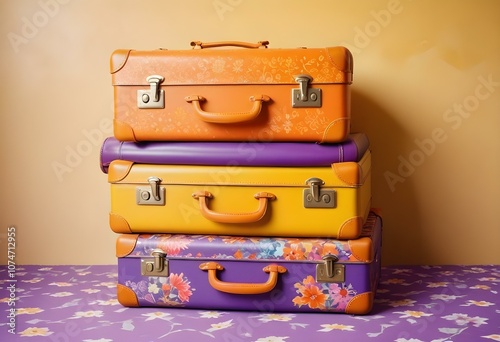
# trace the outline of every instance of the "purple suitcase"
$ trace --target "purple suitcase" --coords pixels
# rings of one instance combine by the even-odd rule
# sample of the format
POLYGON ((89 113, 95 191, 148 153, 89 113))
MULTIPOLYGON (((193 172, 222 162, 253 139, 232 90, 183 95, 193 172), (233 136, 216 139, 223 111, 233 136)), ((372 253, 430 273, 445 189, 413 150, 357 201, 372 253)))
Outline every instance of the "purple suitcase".
POLYGON ((369 141, 365 133, 353 133, 344 142, 335 144, 321 144, 301 142, 189 142, 123 142, 110 137, 103 142, 100 158, 102 172, 107 173, 109 164, 114 160, 128 160, 136 163, 153 164, 215 165, 247 166, 327 166, 336 162, 359 161, 369 146, 369 141))
POLYGON ((118 237, 116 247, 118 262, 118 274, 117 295, 119 303, 128 307, 180 307, 200 309, 278 312, 332 312, 354 314, 365 314, 371 311, 380 273, 380 254, 382 223, 381 218, 372 211, 363 228, 362 236, 355 240, 345 240, 298 238, 279 238, 159 234, 150 235, 124 234, 118 237))

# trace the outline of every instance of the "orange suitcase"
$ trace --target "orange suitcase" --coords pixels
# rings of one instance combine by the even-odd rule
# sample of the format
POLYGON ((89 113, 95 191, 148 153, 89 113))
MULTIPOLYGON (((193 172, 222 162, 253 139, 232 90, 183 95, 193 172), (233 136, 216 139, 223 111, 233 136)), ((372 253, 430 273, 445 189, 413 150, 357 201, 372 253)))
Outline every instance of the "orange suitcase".
POLYGON ((279 49, 267 48, 268 41, 255 44, 236 42, 205 43, 192 42, 193 49, 179 50, 160 49, 151 51, 117 50, 112 54, 110 63, 114 93, 114 137, 122 141, 274 141, 301 141, 334 143, 344 141, 350 132, 350 85, 352 81, 353 61, 351 52, 344 47, 279 49))

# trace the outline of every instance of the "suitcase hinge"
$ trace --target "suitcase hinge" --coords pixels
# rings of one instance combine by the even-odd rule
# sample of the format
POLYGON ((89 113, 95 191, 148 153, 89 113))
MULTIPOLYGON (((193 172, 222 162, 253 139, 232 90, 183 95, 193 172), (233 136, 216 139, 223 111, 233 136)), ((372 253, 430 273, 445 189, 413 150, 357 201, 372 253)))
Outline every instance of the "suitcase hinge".
POLYGON ((165 188, 160 186, 161 179, 153 176, 148 178, 148 182, 150 186, 141 187, 137 187, 136 192, 136 203, 139 205, 165 205, 165 188))
POLYGON ((321 186, 324 185, 324 181, 318 178, 310 178, 305 182, 309 187, 308 189, 304 189, 303 196, 303 206, 306 208, 336 208, 336 190, 327 190, 321 189, 321 186))
POLYGON ((137 102, 138 108, 144 109, 147 108, 149 109, 154 108, 165 108, 164 91, 160 89, 160 85, 164 80, 163 76, 156 75, 152 75, 147 77, 147 81, 150 85, 150 90, 137 90, 137 102))
POLYGON ((323 256, 324 263, 318 264, 316 266, 316 282, 336 283, 340 283, 345 282, 345 266, 342 264, 335 263, 339 260, 336 256, 330 254, 323 256))
POLYGON ((146 276, 169 276, 168 261, 166 258, 166 254, 160 249, 154 249, 152 252, 152 257, 145 258, 141 259, 141 275, 146 276))
POLYGON ((295 76, 295 81, 299 84, 299 88, 292 89, 292 107, 296 108, 299 107, 322 107, 322 96, 321 89, 317 88, 310 88, 309 84, 312 80, 311 76, 304 74, 299 75, 295 76))

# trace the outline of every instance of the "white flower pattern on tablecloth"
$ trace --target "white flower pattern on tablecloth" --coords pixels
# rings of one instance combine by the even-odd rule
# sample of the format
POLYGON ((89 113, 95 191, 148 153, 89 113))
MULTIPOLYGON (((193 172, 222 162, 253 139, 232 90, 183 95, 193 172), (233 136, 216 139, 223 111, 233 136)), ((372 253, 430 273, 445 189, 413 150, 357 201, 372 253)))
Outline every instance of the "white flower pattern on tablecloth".
MULTIPOLYGON (((359 316, 325 313, 252 312, 201 310, 174 308, 128 308, 120 306, 116 300, 116 280, 116 266, 92 266, 88 267, 56 266, 47 267, 23 266, 17 281, 18 290, 15 303, 16 315, 15 333, 20 340, 35 341, 59 340, 93 342, 109 342, 135 340, 152 340, 167 341, 171 339, 201 342, 208 341, 323 341, 346 340, 351 341, 441 342, 500 341, 500 311, 495 306, 500 288, 500 266, 422 266, 384 267, 372 314, 359 316), (69 293, 60 289, 72 289, 69 293)), ((297 287, 293 289, 301 305, 345 305, 341 299, 327 304, 329 294, 353 295, 348 285, 334 284, 323 289, 312 279, 296 279, 297 287)), ((154 300, 181 300, 188 300, 190 288, 180 272, 171 281, 161 277, 151 277, 143 284, 135 284, 135 288, 147 293, 150 284, 159 289, 154 300)), ((10 341, 6 319, 9 309, 9 282, 5 281, 0 286, 0 309, 5 313, 0 323, 0 340, 10 341)), ((266 254, 285 253, 290 259, 303 257, 304 251, 300 244, 281 246, 269 245, 266 254)), ((8 273, 6 268, 0 268, 0 278, 8 273)), ((246 251, 241 251, 240 258, 247 258, 246 251)), ((274 298, 279 303, 280 296, 274 298)))
POLYGON ((286 340, 290 337, 276 336, 269 336, 261 338, 260 338, 254 341, 257 342, 286 342, 286 340))
POLYGON ((232 323, 232 320, 227 320, 227 321, 211 324, 211 328, 206 331, 211 332, 218 330, 225 329, 230 327, 235 323, 232 323))
POLYGON ((354 331, 354 329, 355 327, 350 325, 336 324, 322 324, 321 327, 323 328, 317 331, 328 332, 329 332, 333 330, 350 331, 354 331))
POLYGON ((483 324, 487 324, 487 322, 488 318, 479 317, 477 316, 473 317, 469 317, 468 314, 464 313, 455 313, 450 315, 444 316, 442 318, 450 321, 454 321, 457 325, 461 326, 471 324, 476 327, 478 327, 483 324))

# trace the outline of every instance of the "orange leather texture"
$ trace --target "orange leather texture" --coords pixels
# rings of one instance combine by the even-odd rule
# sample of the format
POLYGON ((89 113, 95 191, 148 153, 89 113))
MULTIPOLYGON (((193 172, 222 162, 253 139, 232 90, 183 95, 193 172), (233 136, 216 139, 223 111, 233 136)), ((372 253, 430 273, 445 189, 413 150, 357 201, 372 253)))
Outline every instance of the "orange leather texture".
MULTIPOLYGON (((350 218, 343 222, 340 227, 339 230, 337 237, 339 239, 351 239, 352 236, 359 236, 362 227, 364 222, 364 218, 367 216, 365 215, 361 216, 358 216, 350 218)), ((369 210, 369 208, 366 209, 369 210)))
POLYGON ((349 240, 348 242, 352 252, 352 257, 357 261, 365 263, 371 263, 374 258, 374 253, 373 242, 371 238, 367 237, 362 237, 358 239, 349 240))
POLYGON ((121 257, 126 257, 132 252, 136 245, 139 235, 137 234, 122 234, 117 237, 116 244, 116 257, 120 258, 121 257))
POLYGON ((144 51, 125 49, 120 49, 113 52, 110 61, 110 71, 112 75, 113 85, 144 85, 149 86, 145 78, 150 75, 161 74, 165 79, 164 84, 168 85, 247 84, 295 84, 294 77, 299 74, 309 74, 313 79, 312 84, 352 84, 353 72, 353 56, 346 47, 338 47, 288 49, 280 48, 258 49, 207 49, 167 50, 163 49, 144 51))
POLYGON ((207 100, 201 96, 193 95, 185 98, 186 101, 193 104, 193 108, 199 119, 206 122, 219 123, 233 123, 244 122, 252 120, 256 118, 260 113, 262 109, 262 102, 267 102, 271 99, 266 95, 252 96, 248 99, 251 103, 252 107, 249 111, 245 112, 216 113, 205 112, 201 107, 200 103, 207 100))
POLYGON ((305 49, 257 49, 235 48, 136 51, 132 50, 117 50, 111 55, 110 63, 114 93, 114 134, 117 139, 125 141, 166 140, 204 140, 237 141, 246 140, 337 142, 345 140, 350 131, 350 87, 353 67, 352 54, 344 47, 305 49), (294 77, 300 74, 308 74, 312 79, 308 87, 321 89, 322 95, 321 107, 292 108, 291 90, 301 88, 294 77), (138 109, 137 91, 151 89, 146 79, 149 75, 161 75, 165 80, 158 85, 164 92, 165 109, 138 109), (234 116, 230 113, 250 114, 245 121, 234 122, 234 116), (251 95, 262 99, 249 105, 251 95), (204 98, 204 101, 185 101, 194 97, 204 98), (206 112, 211 119, 207 121, 199 118, 206 117, 206 112))
POLYGON ((269 265, 264 268, 263 271, 270 274, 268 280, 264 283, 244 283, 224 282, 218 279, 216 272, 218 270, 224 270, 223 266, 215 262, 208 262, 206 263, 200 264, 199 269, 208 271, 208 279, 211 286, 215 289, 222 292, 247 295, 252 294, 260 294, 269 292, 274 289, 278 281, 278 273, 284 273, 288 270, 283 266, 277 265, 269 265))
POLYGON ((373 306, 374 294, 371 292, 367 292, 365 293, 359 294, 353 297, 346 306, 345 313, 349 314, 360 315, 366 314, 370 312, 373 306))
POLYGON ((119 140, 124 141, 137 141, 137 139, 135 136, 133 127, 127 123, 121 121, 115 120, 113 120, 113 127, 114 137, 119 140))
POLYGON ((129 307, 136 307, 140 306, 138 301, 137 296, 133 290, 121 284, 117 284, 117 298, 118 302, 124 306, 129 307))
POLYGON ((124 160, 118 160, 114 161, 114 166, 112 170, 109 170, 108 175, 108 182, 111 183, 118 182, 124 179, 129 173, 132 167, 133 163, 133 162, 128 161, 124 160))
POLYGON ((119 233, 124 234, 133 233, 133 232, 127 220, 120 215, 114 213, 110 213, 109 216, 109 221, 110 227, 115 233, 119 233))
POLYGON ((338 178, 347 184, 354 186, 358 186, 364 183, 371 172, 371 160, 364 158, 359 163, 351 162, 335 163, 331 165, 338 178))
POLYGON ((231 223, 248 223, 255 222, 263 218, 266 212, 268 205, 268 201, 276 199, 275 195, 269 193, 263 192, 255 194, 254 197, 259 201, 257 210, 253 212, 241 213, 242 212, 234 213, 226 213, 216 212, 208 208, 207 198, 211 198, 214 196, 207 191, 201 191, 193 194, 193 197, 199 200, 200 210, 204 217, 214 222, 231 223))

